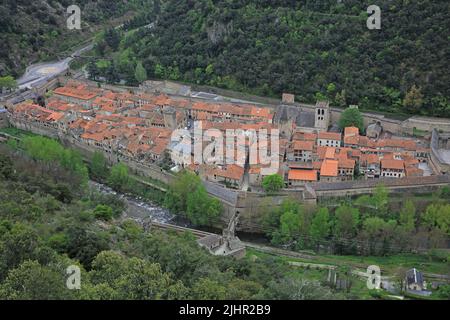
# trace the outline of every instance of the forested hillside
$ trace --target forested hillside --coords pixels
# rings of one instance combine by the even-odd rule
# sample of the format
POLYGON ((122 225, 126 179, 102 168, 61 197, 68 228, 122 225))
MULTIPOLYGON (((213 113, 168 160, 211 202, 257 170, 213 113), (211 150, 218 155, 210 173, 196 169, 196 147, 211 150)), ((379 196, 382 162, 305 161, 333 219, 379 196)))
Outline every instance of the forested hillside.
MULTIPOLYGON (((449 45, 450 13, 449 2, 445 0, 432 0, 403 1, 381 0, 376 2, 382 9, 382 30, 369 30, 366 25, 367 8, 374 1, 347 0, 343 1, 329 0, 275 0, 226 0, 171 0, 163 1, 155 0, 154 13, 160 15, 154 28, 142 28, 137 32, 124 33, 115 64, 120 69, 120 58, 136 63, 142 62, 149 77, 163 78, 216 86, 264 95, 278 96, 283 92, 294 92, 301 101, 313 102, 317 96, 327 96, 335 105, 342 106, 357 104, 366 109, 450 117, 448 60, 450 56, 449 45)), ((101 41, 99 54, 108 57, 112 51, 101 41)), ((121 68, 132 72, 134 68, 121 68)))
POLYGON ((109 19, 121 17, 131 10, 144 9, 151 0, 117 0, 113 1, 105 0, 94 1, 86 0, 3 0, 0 4, 0 40, 2 44, 0 48, 0 76, 11 75, 16 76, 21 74, 26 66, 31 62, 54 58, 57 53, 69 48, 92 35, 94 31, 109 19), (68 30, 66 21, 69 16, 66 12, 67 7, 74 4, 81 7, 82 30, 68 30))
POLYGON ((213 256, 197 245, 195 237, 191 234, 177 235, 173 233, 162 233, 152 229, 147 232, 132 219, 120 219, 127 206, 119 196, 102 194, 87 185, 88 174, 87 168, 76 151, 64 148, 55 141, 40 137, 28 137, 18 144, 12 140, 8 146, 0 144, 0 300, 69 299, 122 299, 143 300, 188 299, 319 299, 346 298, 347 294, 334 291, 320 284, 318 279, 310 279, 298 274, 292 275, 292 270, 286 262, 278 260, 273 257, 236 260, 228 257, 213 256), (81 268, 81 290, 66 290, 66 268, 75 264, 81 268))

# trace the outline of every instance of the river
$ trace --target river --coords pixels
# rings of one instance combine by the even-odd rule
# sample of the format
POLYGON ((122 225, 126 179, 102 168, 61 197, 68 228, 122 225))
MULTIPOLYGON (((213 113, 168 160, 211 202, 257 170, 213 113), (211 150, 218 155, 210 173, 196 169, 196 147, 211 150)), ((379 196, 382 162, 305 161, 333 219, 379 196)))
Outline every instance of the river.
POLYGON ((162 223, 169 223, 184 226, 188 226, 186 221, 184 224, 179 218, 168 210, 141 198, 142 197, 137 197, 126 194, 119 193, 107 186, 98 182, 90 181, 89 183, 91 187, 104 194, 112 194, 117 196, 126 203, 127 208, 124 213, 124 218, 130 218, 142 224, 145 221, 151 220, 162 223))
MULTIPOLYGON (((201 227, 193 226, 186 218, 173 214, 168 210, 145 199, 127 194, 118 193, 111 188, 98 182, 90 181, 89 183, 91 187, 102 193, 116 195, 126 203, 127 207, 123 215, 123 218, 130 218, 142 225, 146 222, 152 221, 180 226, 218 234, 222 234, 222 230, 210 227, 201 227)), ((267 238, 260 234, 255 234, 243 232, 237 232, 237 234, 241 240, 262 244, 268 244, 267 238)))

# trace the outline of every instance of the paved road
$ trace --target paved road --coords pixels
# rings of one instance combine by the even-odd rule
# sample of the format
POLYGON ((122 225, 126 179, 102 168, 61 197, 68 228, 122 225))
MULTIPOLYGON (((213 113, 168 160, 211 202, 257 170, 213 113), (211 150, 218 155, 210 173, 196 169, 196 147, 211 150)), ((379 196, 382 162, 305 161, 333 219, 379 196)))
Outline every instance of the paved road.
POLYGON ((91 50, 93 48, 93 44, 89 44, 82 48, 77 50, 68 57, 62 60, 54 62, 42 63, 38 63, 30 66, 26 69, 25 73, 22 77, 17 80, 17 82, 19 89, 30 89, 37 84, 47 80, 53 77, 61 74, 65 72, 69 67, 70 62, 77 56, 81 55, 83 52, 91 50))
POLYGON ((241 104, 244 104, 261 105, 262 104, 257 102, 233 98, 228 97, 210 93, 193 91, 191 94, 191 97, 196 98, 208 100, 212 100, 220 102, 243 103, 241 104))

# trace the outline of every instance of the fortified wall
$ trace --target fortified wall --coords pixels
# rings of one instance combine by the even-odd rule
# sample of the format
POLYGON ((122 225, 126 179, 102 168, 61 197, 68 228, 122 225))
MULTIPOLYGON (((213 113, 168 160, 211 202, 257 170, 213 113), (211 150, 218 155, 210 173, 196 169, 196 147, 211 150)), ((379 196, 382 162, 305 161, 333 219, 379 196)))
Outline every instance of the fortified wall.
MULTIPOLYGON (((450 132, 450 119, 444 118, 434 118, 430 117, 414 116, 404 120, 393 119, 380 113, 362 112, 365 127, 373 123, 378 123, 384 128, 382 129, 397 135, 413 135, 415 129, 431 133, 435 129, 444 132, 450 132)), ((330 110, 332 123, 337 123, 339 120, 341 115, 344 110, 342 109, 332 107, 330 110)), ((304 108, 308 108, 314 110, 315 106, 307 104, 296 104, 304 108)))
MULTIPOLYGON (((221 201, 224 207, 224 211, 220 223, 216 226, 220 228, 226 225, 235 213, 239 213, 239 223, 237 227, 237 231, 254 232, 262 232, 261 219, 265 213, 278 207, 288 198, 294 199, 306 206, 314 206, 318 200, 330 198, 348 197, 365 194, 371 194, 381 182, 392 193, 404 192, 419 193, 427 193, 435 191, 443 186, 450 185, 450 175, 441 175, 437 176, 397 179, 383 179, 360 181, 353 181, 329 183, 320 182, 295 189, 285 189, 274 195, 268 195, 264 193, 252 192, 247 192, 230 189, 218 184, 204 181, 207 192, 221 201)), ((106 153, 100 148, 86 145, 71 137, 59 134, 57 129, 34 124, 19 122, 15 121, 11 123, 14 127, 41 135, 57 139, 67 146, 77 149, 85 158, 90 159, 96 151, 103 152, 110 165, 114 165, 120 161, 126 164, 136 174, 156 179, 168 184, 175 179, 173 175, 164 171, 155 164, 144 164, 128 159, 119 158, 117 154, 106 153)))
POLYGON ((444 174, 450 173, 450 133, 444 134, 439 133, 437 129, 434 129, 432 133, 431 144, 431 158, 437 172, 444 174))

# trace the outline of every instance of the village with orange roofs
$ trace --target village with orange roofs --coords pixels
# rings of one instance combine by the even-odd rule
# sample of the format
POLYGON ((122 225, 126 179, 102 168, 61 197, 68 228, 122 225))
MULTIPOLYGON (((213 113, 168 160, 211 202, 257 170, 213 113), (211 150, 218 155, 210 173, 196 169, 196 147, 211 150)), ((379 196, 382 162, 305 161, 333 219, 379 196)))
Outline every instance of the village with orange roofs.
MULTIPOLYGON (((439 175, 448 171, 448 164, 439 155, 433 156, 430 139, 392 132, 379 121, 368 122, 363 134, 359 128, 353 127, 338 128, 333 111, 328 102, 320 101, 314 106, 299 106, 295 104, 294 96, 284 93, 281 105, 275 106, 246 102, 219 101, 178 94, 170 94, 144 86, 134 90, 113 87, 103 88, 87 81, 67 79, 62 85, 47 93, 47 99, 39 105, 30 101, 23 101, 8 108, 8 120, 13 126, 32 131, 38 128, 54 132, 58 137, 66 136, 93 150, 98 150, 110 156, 114 155, 118 161, 132 160, 144 164, 151 164, 178 171, 184 169, 193 170, 205 180, 224 185, 228 188, 246 191, 261 189, 267 164, 249 162, 249 143, 237 163, 199 163, 194 160, 194 138, 176 143, 171 139, 175 130, 194 131, 194 124, 201 123, 203 130, 214 129, 224 133, 228 130, 240 130, 244 132, 266 130, 269 136, 275 129, 279 137, 279 165, 276 172, 283 177, 286 188, 296 188, 307 184, 340 182, 353 180, 398 179, 439 175)), ((208 145, 203 142, 202 152, 208 145)))

